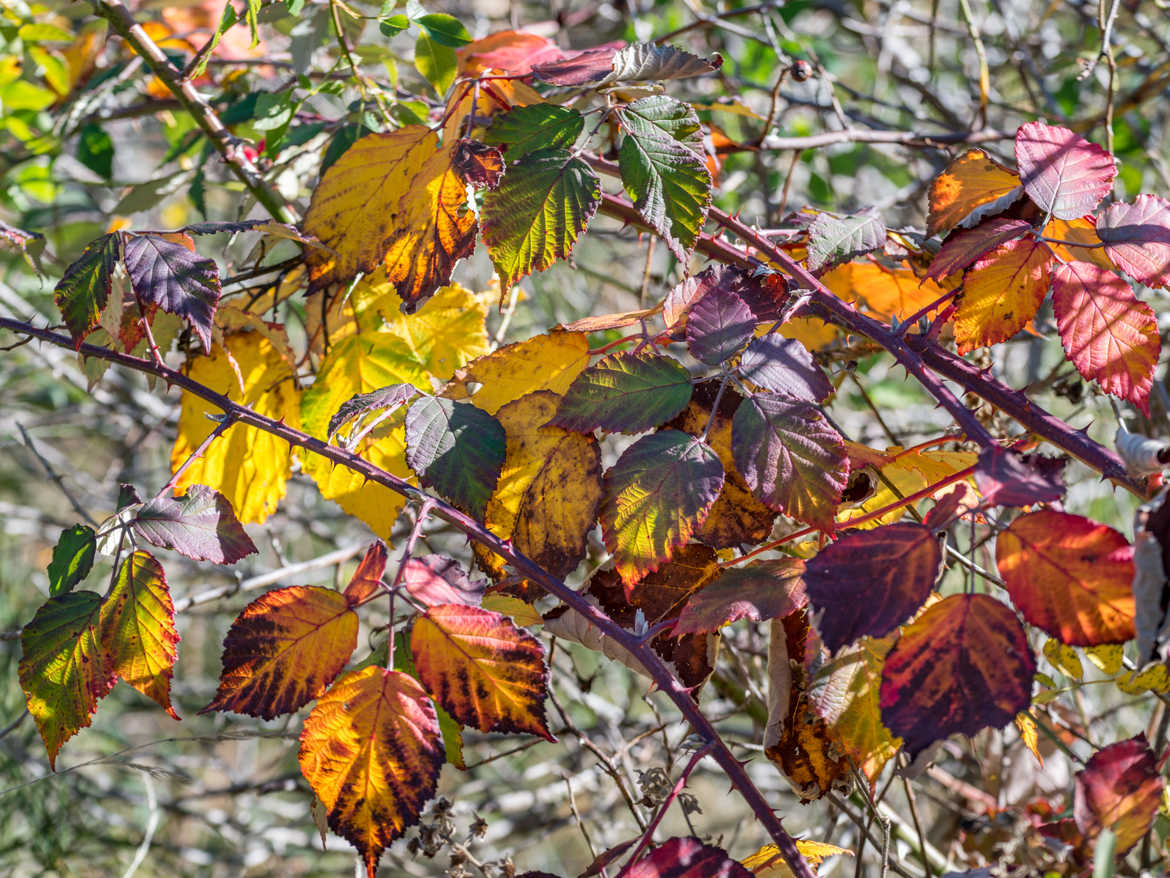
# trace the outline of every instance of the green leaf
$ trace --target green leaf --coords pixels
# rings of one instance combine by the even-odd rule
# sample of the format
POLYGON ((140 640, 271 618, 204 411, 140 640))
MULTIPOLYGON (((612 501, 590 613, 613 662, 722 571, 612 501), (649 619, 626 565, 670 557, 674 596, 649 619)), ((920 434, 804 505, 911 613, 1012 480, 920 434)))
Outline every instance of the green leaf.
POLYGON ((405 15, 401 14, 396 14, 379 18, 379 30, 385 36, 392 37, 405 30, 409 27, 410 21, 405 15))
POLYGON ((112 273, 121 254, 121 237, 116 234, 107 234, 87 245, 78 259, 69 266, 54 291, 55 301, 73 338, 75 347, 79 346, 85 337, 97 327, 112 290, 112 273))
POLYGON ((745 399, 737 409, 732 421, 732 449, 735 462, 754 494, 775 510, 828 531, 833 531, 835 513, 849 474, 849 461, 842 438, 816 406, 784 395, 761 392, 745 399))
POLYGON ((818 271, 822 268, 848 261, 855 257, 884 246, 886 235, 886 226, 876 211, 867 211, 853 216, 839 218, 827 213, 820 213, 809 227, 809 238, 807 264, 810 271, 818 271))
POLYGON ((444 95, 453 83, 457 68, 457 57, 455 51, 448 46, 440 44, 424 33, 418 37, 415 47, 414 67, 435 89, 440 96, 444 95))
POLYGON ((259 131, 271 131, 288 125, 292 118, 297 106, 296 102, 290 99, 290 93, 285 92, 275 93, 263 92, 258 95, 255 108, 255 116, 251 123, 253 128, 259 131))
POLYGON ((532 271, 544 271, 557 260, 568 258, 578 237, 587 227, 600 202, 600 181, 587 164, 564 149, 543 149, 532 153, 509 166, 499 187, 485 196, 483 211, 483 236, 504 291, 532 271))
MULTIPOLYGON (((213 53, 224 33, 239 20, 233 4, 228 0, 225 4, 218 26, 211 38, 211 43, 204 52, 202 57, 193 72, 191 78, 202 76, 213 53)), ((297 14, 292 9, 290 4, 289 10, 293 15, 297 14)))
POLYGON ((414 403, 407 412, 405 420, 406 460, 425 484, 431 486, 457 506, 477 518, 482 518, 488 500, 494 491, 506 456, 505 431, 496 418, 473 405, 444 398, 426 396, 414 403))
POLYGON ((685 408, 692 395, 691 377, 685 367, 674 358, 646 352, 638 353, 622 352, 606 357, 577 376, 567 390, 551 423, 569 430, 587 432, 599 428, 612 432, 639 433, 669 421, 685 408))
POLYGON ((647 223, 660 234, 677 257, 685 262, 696 242, 710 204, 711 177, 705 163, 701 139, 701 126, 693 108, 665 95, 654 95, 636 101, 618 111, 618 117, 626 134, 619 152, 619 164, 624 188, 647 223))
MULTIPOLYGON (((470 43, 472 39, 465 27, 458 19, 451 15, 443 13, 433 13, 417 17, 416 22, 434 42, 442 46, 456 48, 470 43)), ((396 16, 402 18, 405 16, 396 16)))
POLYGON ((52 598, 68 592, 84 579, 91 569, 96 550, 95 530, 87 526, 79 524, 62 531, 57 544, 54 548, 51 561, 48 567, 49 593, 52 598))
POLYGON ((686 542, 706 517, 723 487, 724 470, 716 452, 699 439, 677 430, 667 429, 644 437, 628 448, 605 476, 605 491, 600 514, 604 542, 613 555, 615 567, 627 589, 673 556, 675 550, 686 542))
POLYGON ((100 125, 92 123, 84 126, 79 134, 77 150, 77 157, 86 167, 107 180, 111 178, 113 169, 114 147, 113 141, 109 134, 100 125))
POLYGON ((251 42, 250 47, 254 48, 259 44, 260 38, 258 26, 259 25, 258 18, 261 7, 262 0, 247 0, 247 7, 245 15, 251 34, 251 42))
POLYGON ((548 148, 572 148, 584 128, 584 118, 577 110, 547 103, 517 107, 496 117, 484 136, 487 143, 505 147, 510 161, 514 161, 536 150, 548 148))

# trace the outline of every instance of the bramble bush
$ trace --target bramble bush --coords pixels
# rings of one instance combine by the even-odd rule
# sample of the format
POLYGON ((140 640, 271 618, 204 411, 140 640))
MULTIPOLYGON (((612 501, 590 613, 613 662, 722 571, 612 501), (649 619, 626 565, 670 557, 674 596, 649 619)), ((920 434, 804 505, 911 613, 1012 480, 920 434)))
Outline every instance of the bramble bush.
POLYGON ((1027 33, 1010 14, 913 5, 565 8, 505 27, 493 5, 442 12, 417 5, 261 0, 162 7, 98 0, 88 5, 8 4, 0 17, 3 124, 3 371, 17 465, 5 471, 7 650, 16 697, 6 697, 3 854, 16 871, 266 874, 344 870, 329 832, 351 845, 371 878, 385 859, 395 874, 616 875, 626 878, 824 874, 1153 875, 1170 863, 1167 759, 1170 513, 1161 473, 1170 460, 1159 313, 1170 283, 1170 201, 1144 188, 1165 189, 1164 116, 1146 112, 1170 89, 1164 27, 1134 3, 1049 9, 1027 33), (845 33, 878 42, 872 87, 846 84, 845 33), (194 732, 160 732, 159 710, 194 732))

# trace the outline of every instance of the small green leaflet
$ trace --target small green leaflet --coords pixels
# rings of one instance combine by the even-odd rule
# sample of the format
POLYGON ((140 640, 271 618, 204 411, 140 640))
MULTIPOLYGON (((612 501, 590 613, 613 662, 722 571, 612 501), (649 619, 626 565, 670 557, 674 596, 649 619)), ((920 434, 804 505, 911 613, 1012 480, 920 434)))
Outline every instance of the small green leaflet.
POLYGON ((569 430, 588 432, 598 428, 612 432, 639 433, 669 421, 685 408, 693 391, 690 374, 676 359, 658 354, 621 352, 604 358, 581 373, 568 388, 551 423, 569 430))
POLYGON ((443 13, 433 13, 419 16, 415 21, 431 40, 442 46, 456 48, 470 43, 472 39, 465 27, 458 19, 451 15, 443 13))
POLYGON ((488 500, 494 491, 506 456, 506 438, 504 429, 493 416, 470 404, 437 397, 426 396, 414 403, 407 412, 405 420, 406 461, 425 484, 433 487, 458 507, 478 518, 482 518, 488 500))
POLYGON ((454 49, 437 42, 425 33, 418 37, 415 46, 414 66, 423 77, 433 86, 441 98, 454 82, 457 66, 457 58, 454 49))
MULTIPOLYGON (((196 78, 202 76, 206 69, 207 65, 225 32, 238 21, 237 13, 230 0, 225 4, 218 27, 212 35, 210 43, 203 51, 199 62, 192 73, 190 78, 196 78)), ((290 13, 295 15, 300 11, 292 9, 292 0, 288 0, 290 13)))
POLYGON ((111 178, 113 170, 114 146, 113 140, 103 127, 95 123, 91 123, 84 126, 79 133, 77 148, 77 159, 95 173, 107 180, 111 178))
POLYGON ((95 531, 87 526, 78 524, 62 531, 57 544, 54 548, 51 561, 48 567, 49 593, 52 598, 70 591, 85 578, 92 566, 96 551, 95 531))
POLYGON ((485 136, 485 142, 506 148, 509 160, 514 161, 539 149, 554 148, 572 148, 584 128, 584 118, 578 111, 552 104, 543 103, 516 107, 494 119, 485 136))
POLYGON ((112 291, 112 277, 115 266, 121 255, 121 237, 117 234, 107 234, 87 245, 77 260, 68 266, 54 293, 55 301, 73 338, 75 347, 79 347, 84 338, 98 326, 100 318, 112 291))

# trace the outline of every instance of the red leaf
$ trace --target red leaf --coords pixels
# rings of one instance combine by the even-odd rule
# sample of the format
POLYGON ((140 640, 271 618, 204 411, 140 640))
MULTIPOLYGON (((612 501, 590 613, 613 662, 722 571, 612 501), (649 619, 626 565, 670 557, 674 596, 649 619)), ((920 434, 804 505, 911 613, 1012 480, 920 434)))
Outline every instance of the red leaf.
POLYGON ((1019 170, 1025 190, 1034 203, 1044 211, 1059 219, 1072 220, 1092 212, 1111 189, 1117 172, 1112 155, 1097 144, 1091 143, 1068 129, 1033 121, 1019 127, 1015 141, 1015 152, 1019 170))
POLYGON ((1086 379, 1097 381, 1103 391, 1132 402, 1149 415, 1149 396, 1161 348, 1161 342, 1155 315, 1150 307, 1136 298, 1128 284, 1114 273, 1088 262, 1072 262, 1060 266, 1053 277, 1053 307, 1063 346, 1069 358, 1086 379))
POLYGON ((562 56, 562 50, 553 42, 542 36, 522 31, 509 30, 492 34, 459 48, 456 53, 460 62, 460 73, 470 75, 493 69, 502 73, 512 75, 521 75, 529 73, 534 65, 554 60, 562 56))
POLYGON ((387 561, 387 548, 384 542, 377 540, 368 549, 345 590, 344 594, 347 604, 351 609, 365 602, 383 590, 381 583, 387 561))
POLYGON ((1163 288, 1170 286, 1170 201, 1154 195, 1144 194, 1138 196, 1132 204, 1120 202, 1110 205, 1100 216, 1097 222, 1097 234, 1104 243, 1106 252, 1120 269, 1147 286, 1163 288))
POLYGON ((441 604, 455 604, 467 606, 480 606, 486 585, 482 580, 472 580, 458 561, 438 554, 432 554, 421 557, 411 557, 405 564, 401 584, 417 600, 427 606, 435 606, 441 604))
POLYGON ((248 555, 257 552, 256 547, 239 522, 227 498, 207 486, 191 485, 184 496, 175 498, 164 496, 153 499, 142 507, 131 522, 131 528, 137 536, 156 546, 172 549, 194 560, 205 560, 220 564, 231 564, 248 555))
POLYGON ((917 620, 906 626, 885 660, 880 695, 882 719, 893 735, 901 737, 911 758, 935 742, 955 733, 971 735, 986 727, 1001 728, 1029 706, 1036 665, 1023 627, 1008 606, 984 594, 952 595, 931 606, 917 620))
POLYGON ((634 863, 626 873, 626 878, 752 878, 752 874, 740 863, 731 859, 721 848, 704 844, 697 838, 672 838, 634 863))
POLYGON ((752 336, 756 323, 753 312, 743 299, 731 290, 720 290, 705 295, 691 307, 686 326, 687 348, 695 358, 708 365, 716 366, 730 358, 742 348, 752 336))
POLYGON ((925 277, 940 280, 964 269, 999 245, 1023 236, 1032 226, 1025 220, 1001 216, 992 218, 973 229, 952 235, 948 238, 933 259, 925 277))
POLYGON ((880 636, 887 634, 912 616, 926 601, 938 576, 942 557, 938 541, 928 527, 908 521, 866 530, 848 531, 836 542, 825 547, 808 563, 804 579, 809 600, 815 609, 823 612, 817 627, 826 646, 833 652, 865 635, 880 636))
POLYGON ((997 565, 1010 596, 1027 621, 1069 645, 1088 646, 1123 642, 1135 637, 1135 605, 1132 587, 1134 568, 1130 544, 1122 534, 1111 528, 1080 516, 1045 508, 1020 517, 998 536, 996 548, 997 565))
POLYGON ((1112 744, 1096 752, 1076 777, 1074 804, 1074 817, 1077 826, 1087 839, 1092 839, 1108 828, 1116 834, 1116 856, 1122 856, 1148 832, 1161 804, 1164 781, 1159 773, 1155 755, 1151 750, 1143 733, 1133 738, 1112 744))
POLYGON ((727 569, 688 600, 672 630, 672 636, 712 631, 745 618, 754 621, 762 621, 784 616, 807 604, 802 576, 806 565, 799 559, 786 558, 765 560, 727 569))
POLYGON ((1023 455, 1011 450, 997 447, 986 449, 980 454, 974 475, 978 489, 990 505, 1022 506, 1045 502, 1055 502, 1063 496, 1065 491, 1061 476, 1067 461, 1035 454, 1023 455))
POLYGON ((530 70, 539 78, 554 85, 565 86, 579 86, 601 80, 608 76, 612 71, 613 58, 623 43, 615 42, 577 52, 568 53, 555 60, 534 65, 530 70))

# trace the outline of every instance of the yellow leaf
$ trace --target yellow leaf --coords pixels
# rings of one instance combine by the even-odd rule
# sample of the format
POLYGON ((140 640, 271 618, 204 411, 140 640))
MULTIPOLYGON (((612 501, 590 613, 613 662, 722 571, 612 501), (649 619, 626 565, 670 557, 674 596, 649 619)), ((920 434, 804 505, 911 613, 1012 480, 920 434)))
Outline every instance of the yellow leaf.
MULTIPOLYGON (((774 844, 767 844, 742 861, 743 866, 762 878, 793 878, 793 874, 781 856, 778 847, 774 844)), ((798 851, 814 868, 818 866, 828 857, 839 855, 853 855, 852 851, 829 843, 804 840, 797 840, 795 843, 798 851)))
POLYGON ((1015 722, 1025 746, 1029 749, 1041 767, 1043 766, 1043 758, 1038 749, 1038 732, 1036 722, 1028 712, 1020 712, 1015 718, 1015 722))
POLYGON ((330 250, 313 248, 306 252, 312 289, 319 289, 384 267, 387 279, 410 308, 416 307, 447 282, 456 262, 474 251, 476 218, 467 205, 465 184, 451 167, 452 142, 440 148, 438 136, 424 125, 410 125, 393 132, 370 134, 354 143, 326 172, 314 193, 303 224, 306 233, 317 237, 330 250))
MULTIPOLYGON (((840 265, 822 277, 824 284, 840 298, 846 301, 860 301, 862 309, 883 320, 893 317, 904 320, 941 297, 946 291, 931 279, 920 280, 908 267, 892 268, 867 260, 840 265)), ((931 313, 937 313, 938 309, 933 309, 931 313)))
POLYGON ((443 395, 460 400, 469 399, 479 408, 494 415, 507 403, 533 391, 548 390, 562 396, 573 380, 588 364, 588 341, 583 334, 556 331, 503 347, 488 355, 477 359, 458 372, 444 390, 443 395), (469 384, 483 385, 476 390, 469 384))
POLYGON ((523 627, 543 624, 543 616, 529 603, 519 598, 503 594, 489 594, 484 597, 481 605, 484 609, 499 613, 510 617, 516 625, 523 627))
POLYGON ((993 345, 1014 336, 1033 318, 1048 290, 1050 255, 1043 245, 1030 239, 1018 239, 1001 245, 977 261, 967 273, 963 289, 956 301, 957 307, 954 318, 954 330, 959 352, 965 354, 979 347, 993 345))
MULTIPOLYGON (((900 498, 908 496, 975 464, 978 457, 973 453, 930 450, 904 450, 897 446, 890 446, 885 453, 893 459, 879 469, 881 474, 890 484, 876 479, 875 492, 858 507, 841 511, 839 518, 844 522, 892 504, 900 498)), ((905 510, 901 508, 857 526, 864 528, 870 528, 896 521, 903 516, 905 510)), ((949 486, 934 493, 949 490, 949 486)), ((969 490, 973 483, 969 478, 969 490)))
POLYGON ((1074 648, 1065 644, 1054 638, 1050 638, 1043 644, 1043 652, 1047 660, 1064 675, 1075 680, 1082 680, 1084 673, 1083 667, 1079 656, 1074 648))
MULTIPOLYGON (((290 470, 290 446, 283 440, 250 426, 234 425, 212 443, 184 473, 175 487, 180 494, 188 485, 201 484, 219 491, 228 499, 241 523, 261 523, 268 518, 284 495, 290 470)), ((257 332, 227 335, 224 347, 214 346, 212 356, 198 357, 190 364, 189 375, 194 380, 262 414, 300 428, 300 394, 295 385, 291 368, 269 340, 257 332)), ((171 453, 172 468, 177 469, 213 430, 216 424, 205 415, 220 415, 219 409, 188 393, 184 393, 176 440, 171 453)))
POLYGON ((1084 648, 1085 655, 1099 670, 1108 675, 1115 675, 1121 670, 1124 657, 1123 646, 1119 644, 1108 644, 1084 648))
POLYGON ((1154 692, 1163 693, 1170 692, 1170 670, 1164 663, 1156 663, 1149 666, 1139 671, 1129 671, 1117 677, 1116 682, 1120 690, 1128 694, 1140 694, 1148 692, 1154 692))

